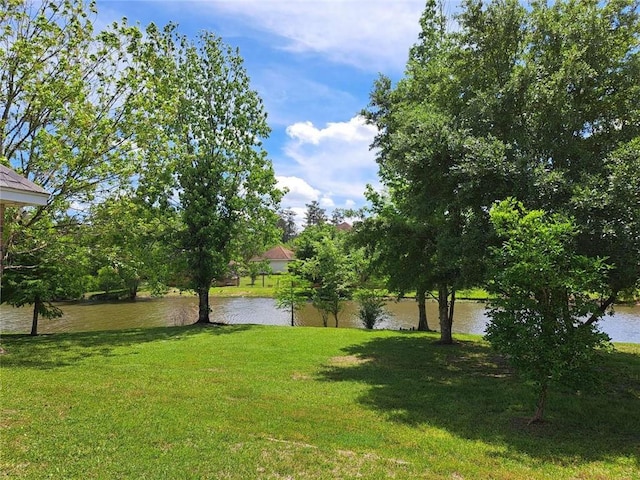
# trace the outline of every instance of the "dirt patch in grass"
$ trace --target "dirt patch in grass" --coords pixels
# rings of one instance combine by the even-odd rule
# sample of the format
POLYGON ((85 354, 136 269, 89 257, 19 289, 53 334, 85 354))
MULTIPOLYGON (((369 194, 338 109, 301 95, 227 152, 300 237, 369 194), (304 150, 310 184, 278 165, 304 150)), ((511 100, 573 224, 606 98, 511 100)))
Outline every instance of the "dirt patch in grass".
POLYGON ((333 366, 342 366, 340 367, 349 366, 356 366, 364 364, 372 360, 366 359, 359 357, 355 355, 347 355, 343 356, 339 356, 333 357, 329 359, 329 364, 333 366))

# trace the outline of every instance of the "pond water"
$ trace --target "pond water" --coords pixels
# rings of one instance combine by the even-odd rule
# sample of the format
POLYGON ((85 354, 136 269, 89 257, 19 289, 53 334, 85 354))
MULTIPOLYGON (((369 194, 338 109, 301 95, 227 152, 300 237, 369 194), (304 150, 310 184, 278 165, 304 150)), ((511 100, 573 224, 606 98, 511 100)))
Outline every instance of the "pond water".
MULTIPOLYGON (((58 319, 39 319, 39 333, 71 332, 182 325, 193 323, 197 317, 197 296, 183 295, 153 299, 142 298, 131 302, 98 303, 88 302, 60 304, 65 316, 58 319)), ((211 297, 211 320, 215 322, 237 324, 290 325, 290 313, 276 308, 272 298, 225 298, 211 297)), ((602 330, 609 334, 614 341, 640 343, 640 306, 616 306, 614 316, 607 316, 600 322, 602 330)), ((487 320, 484 303, 466 301, 457 301, 453 329, 455 333, 483 333, 487 320)), ((395 329, 409 329, 417 326, 417 305, 414 300, 406 299, 387 303, 388 318, 379 324, 376 328, 395 329)), ((0 332, 5 333, 29 333, 31 324, 31 307, 15 308, 0 304, 0 332)), ((302 326, 322 326, 322 318, 311 305, 306 305, 296 316, 296 324, 302 326)), ((348 301, 346 307, 339 317, 340 327, 363 328, 356 315, 356 304, 348 301)), ((430 328, 438 329, 437 303, 428 301, 427 314, 430 328)), ((329 326, 335 326, 333 319, 329 317, 329 326)))

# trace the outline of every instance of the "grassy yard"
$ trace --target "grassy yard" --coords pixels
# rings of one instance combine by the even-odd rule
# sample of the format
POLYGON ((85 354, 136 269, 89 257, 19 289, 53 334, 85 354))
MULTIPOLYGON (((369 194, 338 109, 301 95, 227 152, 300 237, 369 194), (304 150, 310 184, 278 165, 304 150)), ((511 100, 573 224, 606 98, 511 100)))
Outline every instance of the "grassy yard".
POLYGON ((5 335, 2 344, 7 353, 1 356, 0 477, 43 479, 352 479, 640 479, 640 345, 619 345, 602 370, 603 392, 575 395, 554 390, 549 399, 547 423, 529 428, 525 419, 533 412, 533 396, 478 337, 460 335, 457 346, 437 346, 435 334, 347 329, 240 326, 182 327, 114 332, 63 334, 35 337, 5 335))
POLYGON ((239 286, 212 287, 210 290, 210 295, 224 297, 275 297, 275 290, 280 280, 281 276, 279 275, 264 275, 264 286, 262 276, 259 276, 255 281, 254 285, 251 285, 251 281, 249 277, 241 277, 239 286))
MULTIPOLYGON (((241 277, 239 286, 212 287, 209 293, 213 296, 222 297, 274 297, 276 288, 282 276, 278 275, 265 275, 264 282, 261 276, 256 279, 254 285, 251 285, 251 281, 249 277, 241 277)), ((485 290, 478 288, 462 290, 457 293, 458 299, 483 300, 489 300, 489 295, 485 290)), ((415 297, 415 292, 409 292, 406 297, 415 297)), ((437 291, 432 293, 437 296, 437 291)))

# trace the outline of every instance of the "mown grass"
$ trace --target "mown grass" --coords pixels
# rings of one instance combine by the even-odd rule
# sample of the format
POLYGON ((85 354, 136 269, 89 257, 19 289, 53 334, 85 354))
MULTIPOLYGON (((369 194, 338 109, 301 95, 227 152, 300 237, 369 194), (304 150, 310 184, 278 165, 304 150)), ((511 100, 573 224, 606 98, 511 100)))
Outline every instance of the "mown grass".
MULTIPOLYGON (((277 275, 265 275, 264 280, 260 275, 252 286, 251 281, 249 277, 241 277, 239 285, 237 286, 211 287, 210 291, 210 295, 220 297, 274 297, 277 286, 281 276, 277 275)), ((490 298, 489 294, 484 290, 480 288, 474 288, 459 291, 457 294, 458 299, 485 301, 490 298)), ((381 292, 394 298, 395 295, 384 290, 381 292)), ((415 297, 415 292, 408 292, 406 297, 415 297)), ((432 292, 434 299, 438 292, 432 292)))
POLYGON ((280 280, 281 275, 265 275, 263 280, 262 276, 257 277, 253 286, 249 277, 241 277, 240 282, 238 286, 213 287, 210 290, 210 296, 227 297, 274 297, 276 288, 280 280))
POLYGON ((438 346, 436 334, 342 329, 241 326, 183 327, 111 332, 64 334, 35 337, 8 335, 2 339, 6 353, 1 356, 2 396, 0 476, 15 478, 119 479, 286 479, 441 479, 633 479, 640 478, 640 345, 619 345, 602 369, 603 391, 576 395, 554 389, 549 400, 548 423, 533 427, 525 425, 534 403, 533 394, 478 337, 460 335, 455 346, 438 346))

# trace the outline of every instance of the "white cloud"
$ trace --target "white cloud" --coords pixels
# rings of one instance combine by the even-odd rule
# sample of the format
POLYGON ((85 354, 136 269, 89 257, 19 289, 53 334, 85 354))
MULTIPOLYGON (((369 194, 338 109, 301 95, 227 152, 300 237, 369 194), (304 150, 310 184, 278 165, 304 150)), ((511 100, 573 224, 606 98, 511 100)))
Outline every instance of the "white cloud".
POLYGON ((375 135, 375 127, 365 124, 363 117, 357 116, 346 122, 329 122, 325 128, 321 129, 316 128, 310 121, 296 123, 287 127, 286 132, 291 138, 298 140, 301 144, 306 143, 310 143, 318 146, 321 140, 326 140, 330 141, 334 140, 341 141, 348 143, 360 143, 365 141, 370 143, 373 135, 375 135))
POLYGON ((210 8, 219 14, 231 16, 255 29, 278 37, 282 40, 281 49, 302 54, 319 54, 334 62, 351 65, 369 71, 402 71, 406 62, 408 49, 416 40, 419 30, 419 19, 424 6, 424 0, 302 0, 296 1, 258 0, 208 1, 210 8))
MULTIPOLYGON (((318 194, 314 199, 308 194, 306 203, 311 200, 319 200, 322 206, 328 210, 338 207, 349 208, 362 205, 364 201, 364 192, 367 183, 377 184, 377 165, 375 161, 375 154, 369 147, 376 133, 375 127, 366 124, 362 117, 356 116, 348 121, 329 123, 323 128, 318 128, 310 122, 301 122, 286 128, 290 139, 284 147, 285 161, 276 165, 276 170, 282 174, 304 180, 306 185, 311 186, 318 194)), ((294 199, 285 197, 284 205, 294 199)))
POLYGON ((333 210, 336 206, 334 201, 331 197, 327 196, 323 196, 320 200, 319 202, 321 207, 323 208, 333 210))
POLYGON ((276 176, 277 184, 278 188, 287 190, 285 197, 286 201, 296 205, 305 204, 318 199, 320 194, 320 191, 314 188, 301 178, 293 176, 276 176))

